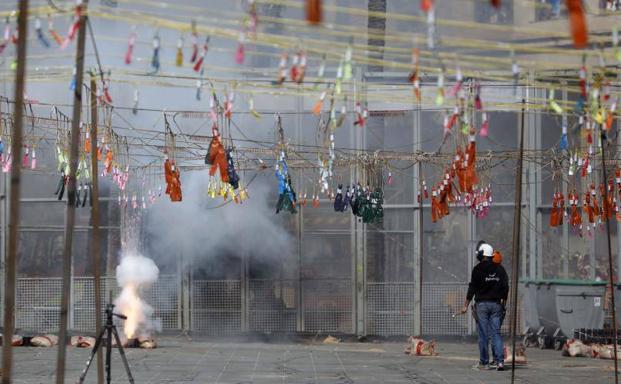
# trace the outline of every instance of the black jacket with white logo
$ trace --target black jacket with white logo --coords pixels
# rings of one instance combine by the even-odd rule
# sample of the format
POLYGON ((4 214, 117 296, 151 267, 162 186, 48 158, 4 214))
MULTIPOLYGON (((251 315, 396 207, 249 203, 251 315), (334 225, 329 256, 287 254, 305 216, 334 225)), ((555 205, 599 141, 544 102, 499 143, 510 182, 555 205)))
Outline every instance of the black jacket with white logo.
POLYGON ((486 301, 493 301, 506 300, 508 295, 509 287, 507 273, 502 265, 493 263, 491 260, 484 260, 478 264, 473 268, 468 290, 467 295, 467 300, 472 300, 473 296, 477 302, 486 301))

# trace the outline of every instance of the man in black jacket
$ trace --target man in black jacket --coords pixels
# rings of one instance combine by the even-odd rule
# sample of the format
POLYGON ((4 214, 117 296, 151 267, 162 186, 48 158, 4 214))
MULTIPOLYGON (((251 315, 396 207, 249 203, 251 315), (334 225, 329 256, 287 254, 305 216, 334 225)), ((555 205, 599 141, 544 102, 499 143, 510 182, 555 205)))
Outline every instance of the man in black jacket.
POLYGON ((492 339, 492 351, 496 370, 504 370, 504 346, 500 331, 504 310, 504 306, 507 299, 509 288, 507 274, 503 266, 492 262, 494 250, 489 244, 482 244, 478 249, 476 258, 481 261, 473 268, 467 294, 462 313, 466 313, 469 305, 473 298, 476 303, 474 307, 477 317, 478 339, 480 358, 475 368, 480 369, 490 369, 488 347, 489 339, 492 339))

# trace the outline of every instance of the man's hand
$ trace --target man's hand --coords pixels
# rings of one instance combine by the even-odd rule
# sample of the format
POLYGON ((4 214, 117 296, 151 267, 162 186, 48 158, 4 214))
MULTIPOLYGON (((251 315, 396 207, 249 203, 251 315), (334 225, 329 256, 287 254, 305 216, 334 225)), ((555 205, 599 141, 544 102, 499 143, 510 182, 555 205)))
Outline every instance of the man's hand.
POLYGON ((467 313, 468 309, 468 305, 464 305, 466 306, 463 306, 460 312, 460 314, 464 314, 467 313))

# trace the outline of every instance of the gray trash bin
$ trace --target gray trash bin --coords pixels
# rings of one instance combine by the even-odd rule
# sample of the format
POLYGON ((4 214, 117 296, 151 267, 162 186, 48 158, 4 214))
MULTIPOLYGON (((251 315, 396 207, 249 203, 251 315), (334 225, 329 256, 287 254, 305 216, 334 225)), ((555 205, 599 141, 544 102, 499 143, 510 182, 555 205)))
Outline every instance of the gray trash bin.
POLYGON ((557 287, 556 298, 556 304, 557 314, 560 326, 565 336, 569 337, 573 336, 574 329, 584 328, 589 329, 603 329, 605 316, 604 305, 605 286, 601 285, 586 285, 569 285, 557 287))
MULTIPOLYGON (((523 280, 520 287, 523 295, 523 309, 525 325, 529 328, 529 332, 525 334, 525 339, 533 342, 543 348, 547 348, 553 345, 558 348, 567 337, 573 337, 575 329, 583 328, 588 329, 603 329, 605 315, 604 306, 605 283, 595 281, 563 280, 551 279, 549 280, 523 280)), ((618 306, 621 310, 621 302, 618 306)))
POLYGON ((523 310, 524 322, 525 327, 529 328, 534 331, 537 331, 541 325, 540 324, 539 317, 537 309, 537 291, 538 289, 537 284, 529 281, 523 281, 520 285, 520 291, 522 294, 522 306, 523 310))

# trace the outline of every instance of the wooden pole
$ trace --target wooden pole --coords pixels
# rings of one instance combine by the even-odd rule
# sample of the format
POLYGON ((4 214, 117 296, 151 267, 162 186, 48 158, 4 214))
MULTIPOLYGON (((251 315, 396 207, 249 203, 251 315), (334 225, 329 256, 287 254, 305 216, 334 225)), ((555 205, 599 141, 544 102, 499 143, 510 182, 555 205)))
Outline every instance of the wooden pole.
POLYGON ((64 384, 65 380, 66 347, 67 341, 67 328, 71 280, 72 243, 75 220, 76 176, 79 152, 80 124, 82 104, 83 77, 86 28, 86 6, 89 1, 85 0, 82 6, 82 11, 79 22, 79 27, 77 39, 76 64, 76 83, 74 94, 71 134, 69 172, 67 183, 67 192, 68 200, 65 217, 64 240, 61 305, 56 375, 56 384, 64 384))
MULTIPOLYGON (((608 263, 608 272, 612 314, 613 332, 614 374, 614 380, 615 384, 619 383, 618 382, 617 340, 617 320, 615 302, 615 292, 614 279, 613 262, 611 244, 611 236, 610 219, 605 218, 606 223, 607 237, 608 263)), ((606 164, 606 153, 607 137, 605 128, 602 125, 601 134, 601 138, 602 148, 601 153, 604 190, 604 201, 602 205, 607 207, 607 211, 613 208, 608 203, 608 182, 606 164)))
POLYGON ((20 0, 19 6, 18 25, 17 62, 15 86, 15 118, 12 135, 12 167, 10 179, 10 189, 8 254, 5 263, 5 281, 4 322, 2 356, 2 384, 11 383, 12 373, 12 363, 13 359, 11 342, 14 331, 14 318, 17 247, 18 243, 18 228, 20 216, 19 212, 20 204, 19 200, 20 196, 21 161, 24 93, 28 28, 28 0, 20 0))
MULTIPOLYGON (((101 265, 100 244, 99 221, 98 179, 98 167, 97 146, 98 140, 97 136, 98 132, 97 86, 95 76, 91 74, 90 87, 90 96, 91 118, 90 134, 91 144, 90 152, 91 154, 91 181, 92 185, 91 192, 92 203, 91 212, 92 231, 91 244, 94 280, 96 335, 100 335, 102 322, 101 311, 102 306, 101 293, 101 265)), ((97 372, 98 384, 103 384, 103 356, 100 349, 97 353, 97 372)))
POLYGON ((525 99, 522 99, 521 119, 519 137, 519 151, 516 175, 513 235, 512 264, 511 293, 511 316, 510 329, 512 345, 512 362, 511 383, 515 383, 515 366, 516 344, 518 300, 519 259, 520 255, 521 225, 521 212, 522 190, 523 157, 524 141, 525 102, 525 99))

